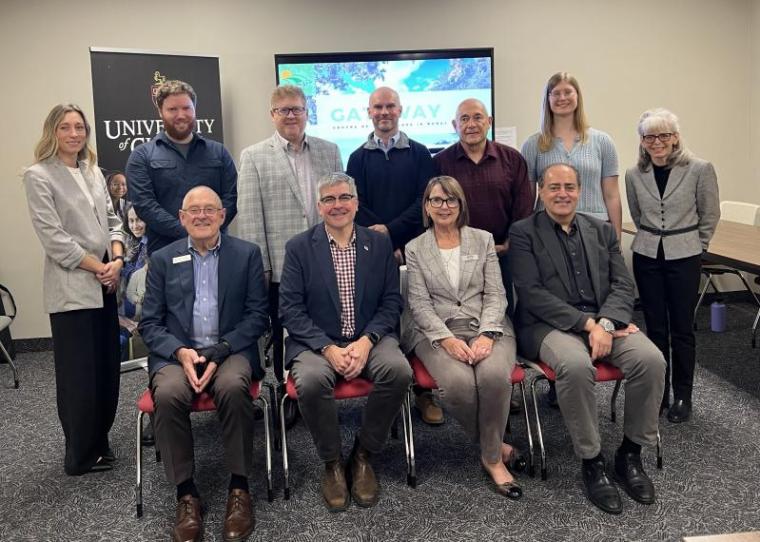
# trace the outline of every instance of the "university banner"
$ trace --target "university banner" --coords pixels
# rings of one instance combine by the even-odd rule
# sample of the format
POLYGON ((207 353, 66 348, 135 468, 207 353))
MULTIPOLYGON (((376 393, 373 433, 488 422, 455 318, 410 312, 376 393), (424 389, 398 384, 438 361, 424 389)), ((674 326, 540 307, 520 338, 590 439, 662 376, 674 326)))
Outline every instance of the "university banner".
POLYGON ((196 119, 197 131, 206 137, 223 143, 223 129, 218 56, 167 54, 151 51, 112 49, 90 47, 94 106, 94 123, 99 166, 104 169, 123 171, 130 153, 137 146, 148 141, 161 131, 162 123, 157 111, 156 92, 161 83, 166 80, 178 79, 190 83, 197 95, 196 119))

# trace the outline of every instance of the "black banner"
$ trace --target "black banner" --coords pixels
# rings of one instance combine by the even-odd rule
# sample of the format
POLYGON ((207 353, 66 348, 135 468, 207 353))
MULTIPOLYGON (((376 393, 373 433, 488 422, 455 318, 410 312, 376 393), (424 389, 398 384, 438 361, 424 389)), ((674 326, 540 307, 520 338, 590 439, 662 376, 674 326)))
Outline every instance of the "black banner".
POLYGON ((90 48, 95 119, 94 123, 99 166, 108 170, 124 170, 127 160, 133 148, 153 138, 162 128, 163 124, 158 114, 155 102, 155 93, 159 85, 166 80, 178 79, 190 83, 197 95, 196 118, 197 133, 223 143, 223 128, 218 57, 169 54, 147 52, 90 48))

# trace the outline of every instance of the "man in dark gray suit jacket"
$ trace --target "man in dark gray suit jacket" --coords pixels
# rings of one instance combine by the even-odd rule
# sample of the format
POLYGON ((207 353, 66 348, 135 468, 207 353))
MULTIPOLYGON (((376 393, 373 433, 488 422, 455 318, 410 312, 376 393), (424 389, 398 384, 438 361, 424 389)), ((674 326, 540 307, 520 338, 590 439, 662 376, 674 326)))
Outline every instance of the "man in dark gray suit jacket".
POLYGON ((358 206, 356 186, 351 176, 333 172, 318 182, 319 212, 323 222, 296 236, 287 243, 280 288, 280 314, 288 334, 285 343, 285 358, 296 385, 301 412, 314 440, 320 459, 326 464, 322 480, 322 495, 330 511, 341 511, 347 509, 350 499, 341 459, 341 440, 333 389, 338 379, 352 380, 359 377, 372 381, 373 387, 367 400, 362 425, 349 461, 352 479, 350 495, 359 506, 368 507, 377 503, 378 485, 369 460, 370 454, 380 452, 412 378, 411 368, 398 346, 397 328, 402 307, 398 270, 389 236, 354 224, 358 206))
POLYGON ((664 384, 665 362, 659 350, 631 321, 634 300, 633 283, 626 269, 614 228, 609 223, 575 212, 581 188, 577 171, 570 165, 554 164, 547 167, 538 182, 539 195, 546 209, 514 224, 510 232, 511 253, 518 300, 515 325, 519 349, 526 358, 542 360, 554 370, 559 405, 571 436, 576 454, 581 457, 583 477, 589 499, 606 513, 621 513, 622 504, 618 491, 607 476, 599 435, 597 405, 594 390, 594 361, 604 360, 621 369, 626 380, 624 439, 615 456, 613 476, 633 499, 645 504, 654 503, 655 495, 653 484, 641 466, 640 446, 656 444, 659 406, 664 384))
POLYGON ((140 332, 149 350, 150 385, 155 405, 155 433, 157 445, 162 454, 168 479, 177 485, 178 506, 173 534, 173 541, 199 540, 202 532, 199 495, 193 480, 194 465, 192 432, 189 415, 193 398, 206 389, 213 396, 221 420, 226 463, 231 473, 223 536, 224 540, 242 540, 252 532, 254 523, 247 477, 251 467, 254 415, 249 389, 250 380, 263 378, 256 341, 267 329, 267 305, 260 250, 255 244, 219 234, 226 215, 220 198, 211 188, 203 186, 191 189, 184 198, 179 219, 190 236, 170 244, 151 255, 140 332))

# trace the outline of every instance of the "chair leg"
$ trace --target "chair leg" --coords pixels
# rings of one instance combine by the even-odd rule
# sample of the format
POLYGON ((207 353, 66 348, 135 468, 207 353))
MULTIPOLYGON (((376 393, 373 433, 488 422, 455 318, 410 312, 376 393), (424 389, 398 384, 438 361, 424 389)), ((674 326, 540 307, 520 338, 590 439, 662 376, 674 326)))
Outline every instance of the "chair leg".
POLYGON ((269 403, 261 394, 256 400, 260 402, 264 413, 265 449, 265 453, 267 480, 267 496, 268 502, 273 502, 274 498, 272 471, 272 436, 270 426, 270 415, 271 415, 269 403))
POLYGON ((621 386, 622 380, 616 381, 611 400, 611 420, 614 424, 616 421, 616 403, 617 399, 621 386))
POLYGON ((144 412, 140 411, 137 416, 136 435, 136 484, 135 488, 136 502, 136 515, 139 519, 143 514, 142 487, 142 442, 142 427, 144 412))
MULTIPOLYGON (((697 328, 697 314, 707 290, 708 286, 712 283, 712 276, 710 273, 703 271, 703 273, 706 277, 705 283, 701 290, 697 303, 695 306, 693 317, 693 327, 695 331, 697 328)), ((712 288, 715 288, 714 284, 712 288)))
POLYGON ((279 419, 279 411, 278 407, 279 403, 279 399, 277 390, 277 386, 270 383, 263 384, 268 388, 270 397, 271 416, 273 432, 273 439, 274 449, 278 451, 280 450, 280 446, 279 419))
POLYGON ((548 380, 545 375, 540 374, 531 381, 531 394, 534 408, 534 412, 536 424, 536 429, 540 453, 541 479, 545 481, 547 478, 546 453, 543 439, 542 430, 538 408, 538 403, 535 386, 537 381, 542 380, 548 380))
POLYGON ((279 411, 280 432, 282 452, 283 480, 284 478, 284 500, 290 500, 289 474, 288 457, 286 432, 284 410, 284 403, 287 398, 287 394, 284 394, 281 400, 279 411))
POLYGON ((661 437, 658 429, 657 436, 656 448, 657 458, 657 468, 662 470, 663 466, 663 461, 662 448, 661 437))
POLYGON ((407 465, 407 483, 411 488, 416 488, 417 484, 415 455, 413 430, 411 412, 411 399, 412 389, 411 386, 402 403, 402 419, 407 465))
POLYGON ((756 348, 756 339, 758 327, 758 323, 760 322, 760 309, 759 309, 754 320, 754 322, 752 328, 752 348, 756 348))
POLYGON ((743 283, 747 291, 750 293, 754 300, 757 306, 760 307, 760 301, 752 288, 751 288, 746 279, 742 273, 737 271, 736 275, 737 274, 743 283))
POLYGON ((534 445, 527 402, 526 398, 524 382, 518 383, 520 391, 526 427, 529 449, 529 474, 532 478, 535 476, 534 453, 534 445))
POLYGON ((8 363, 10 367, 13 374, 14 382, 14 388, 17 389, 19 388, 20 382, 17 369, 13 360, 5 348, 1 341, 0 343, 0 350, 8 363))

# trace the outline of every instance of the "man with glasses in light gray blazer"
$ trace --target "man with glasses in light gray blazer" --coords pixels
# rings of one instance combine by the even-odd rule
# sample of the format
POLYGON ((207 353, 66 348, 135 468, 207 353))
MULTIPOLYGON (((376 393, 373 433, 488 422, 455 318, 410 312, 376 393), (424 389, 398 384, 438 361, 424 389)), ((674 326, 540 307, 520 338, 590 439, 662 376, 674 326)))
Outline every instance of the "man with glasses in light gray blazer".
MULTIPOLYGON (((276 379, 283 383, 283 332, 278 313, 280 279, 285 252, 285 243, 293 236, 306 230, 319 222, 317 207, 317 181, 327 173, 343 171, 339 149, 334 143, 304 134, 308 117, 308 108, 303 91, 298 86, 284 85, 276 88, 271 95, 270 114, 276 131, 271 137, 243 150, 241 154, 238 182, 238 209, 237 232, 240 238, 253 242, 261 247, 266 281, 269 287, 269 311, 272 324, 273 362, 276 379)), ((286 420, 289 427, 295 421, 297 410, 295 403, 286 403, 286 420)))

